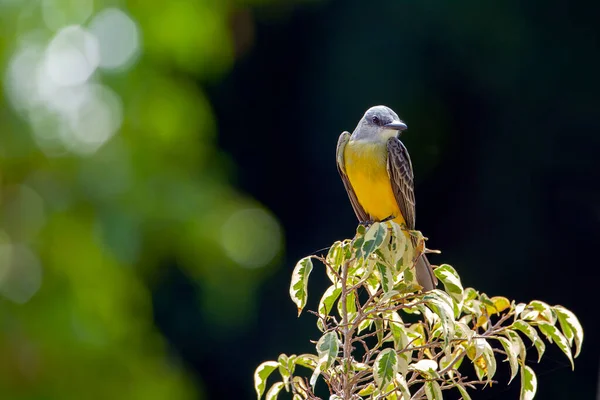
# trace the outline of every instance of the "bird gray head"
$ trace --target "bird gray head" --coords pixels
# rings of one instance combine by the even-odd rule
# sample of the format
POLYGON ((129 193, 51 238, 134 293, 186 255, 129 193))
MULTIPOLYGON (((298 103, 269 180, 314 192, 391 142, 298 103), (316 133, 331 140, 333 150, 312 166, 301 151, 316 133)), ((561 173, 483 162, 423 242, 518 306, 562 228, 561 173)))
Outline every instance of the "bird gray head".
POLYGON ((357 140, 380 141, 389 139, 389 137, 396 136, 401 132, 407 128, 406 124, 402 121, 394 111, 388 107, 380 105, 369 108, 359 122, 352 135, 352 139, 357 140))

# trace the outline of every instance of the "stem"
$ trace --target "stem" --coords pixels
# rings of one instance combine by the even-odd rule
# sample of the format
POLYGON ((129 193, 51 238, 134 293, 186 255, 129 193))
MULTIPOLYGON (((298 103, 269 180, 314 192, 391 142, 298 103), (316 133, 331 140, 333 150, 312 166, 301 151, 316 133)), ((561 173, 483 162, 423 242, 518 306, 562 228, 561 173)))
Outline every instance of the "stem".
POLYGON ((347 283, 349 262, 344 262, 342 269, 342 290, 341 294, 342 308, 342 332, 344 337, 343 340, 343 362, 345 366, 345 376, 343 390, 345 400, 350 400, 352 395, 351 376, 352 363, 351 362, 352 344, 351 335, 352 329, 348 321, 347 302, 348 290, 347 283))

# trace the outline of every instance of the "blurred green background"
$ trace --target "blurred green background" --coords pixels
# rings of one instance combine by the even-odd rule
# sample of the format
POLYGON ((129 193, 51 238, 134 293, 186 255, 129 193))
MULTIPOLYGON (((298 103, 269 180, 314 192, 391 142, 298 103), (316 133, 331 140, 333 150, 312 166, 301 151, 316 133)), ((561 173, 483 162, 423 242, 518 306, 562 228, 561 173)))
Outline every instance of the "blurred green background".
MULTIPOLYGON (((594 301, 598 272, 594 251, 600 238, 600 78, 600 3, 591 1, 495 2, 312 0, 178 0, 167 2, 103 0, 0 0, 0 399, 253 399, 252 372, 259 362, 287 353, 311 352, 317 332, 310 315, 297 319, 287 290, 294 261, 353 234, 356 221, 334 165, 335 144, 341 130, 352 130, 366 108, 383 103, 395 109, 410 127, 403 138, 411 154, 416 176, 418 227, 430 239, 429 246, 444 251, 431 262, 454 264, 468 287, 525 301, 535 298, 570 308, 581 318, 587 339, 574 373, 558 350, 537 366, 540 399, 594 399, 598 385, 599 325, 594 301)), ((518 384, 506 389, 502 384, 485 390, 474 399, 518 398, 518 384)), ((311 293, 325 288, 324 274, 316 274, 311 293)))

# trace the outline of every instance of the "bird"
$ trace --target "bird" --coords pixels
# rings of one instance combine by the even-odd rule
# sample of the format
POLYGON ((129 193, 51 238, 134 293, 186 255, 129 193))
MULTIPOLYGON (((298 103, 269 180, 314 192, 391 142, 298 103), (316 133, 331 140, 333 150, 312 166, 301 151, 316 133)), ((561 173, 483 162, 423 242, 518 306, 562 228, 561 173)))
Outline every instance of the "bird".
MULTIPOLYGON (((358 123, 352 134, 346 131, 342 132, 338 140, 336 152, 337 167, 355 214, 361 224, 367 224, 392 220, 410 230, 415 230, 415 201, 412 165, 408 151, 398 137, 408 127, 390 107, 379 105, 368 109, 358 123)), ((424 291, 433 290, 438 283, 426 255, 421 253, 416 262, 415 267, 417 281, 424 291)), ((410 234, 415 246, 416 238, 410 234)))

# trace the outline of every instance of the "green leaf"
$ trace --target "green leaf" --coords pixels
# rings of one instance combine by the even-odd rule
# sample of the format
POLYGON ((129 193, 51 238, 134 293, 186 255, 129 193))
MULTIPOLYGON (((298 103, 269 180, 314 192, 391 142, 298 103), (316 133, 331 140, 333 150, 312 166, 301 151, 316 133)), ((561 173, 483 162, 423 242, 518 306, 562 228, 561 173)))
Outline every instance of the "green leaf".
POLYGON ((285 383, 281 382, 276 382, 276 383, 272 385, 270 389, 267 392, 265 398, 267 400, 276 400, 278 397, 279 392, 283 389, 285 383))
POLYGON ((518 355, 520 351, 518 345, 503 337, 497 336, 496 339, 500 342, 506 353, 507 357, 506 361, 510 364, 511 374, 508 384, 512 381, 517 374, 519 369, 518 360, 518 355))
POLYGON ((462 400, 471 400, 471 398, 466 389, 463 387, 459 385, 456 385, 456 386, 460 393, 462 397, 462 400))
POLYGON ((394 349, 388 348, 380 352, 375 361, 373 367, 374 380, 380 389, 387 387, 394 379, 398 370, 398 357, 394 349))
POLYGON ((383 289, 385 293, 392 291, 394 286, 394 280, 392 272, 390 268, 381 262, 377 262, 376 267, 381 279, 381 284, 383 289))
POLYGON ((298 316, 300 315, 307 302, 308 293, 307 289, 309 276, 313 268, 311 257, 310 256, 302 259, 298 262, 293 271, 290 289, 290 295, 293 302, 297 305, 298 311, 298 316))
POLYGON ((384 336, 384 328, 383 321, 379 318, 378 318, 374 320, 375 324, 376 334, 378 341, 377 346, 381 346, 383 342, 384 336))
POLYGON ((375 222, 368 228, 364 236, 364 240, 360 249, 360 251, 357 251, 357 258, 365 257, 365 259, 368 257, 383 244, 388 232, 385 225, 378 222, 375 222))
POLYGON ((426 381, 424 385, 426 395, 428 400, 442 400, 443 398, 441 387, 437 381, 433 380, 434 381, 426 381))
POLYGON ((553 308, 556 313, 562 330, 564 334, 569 341, 569 344, 572 345, 574 339, 576 348, 574 356, 576 358, 580 353, 584 335, 583 329, 579 321, 573 312, 559 305, 558 305, 553 308))
POLYGON ((454 268, 447 264, 443 264, 435 269, 434 273, 439 280, 443 283, 446 291, 453 298, 458 302, 461 302, 463 299, 463 295, 464 291, 459 276, 454 268))
POLYGON ((358 392, 358 395, 364 397, 364 396, 368 396, 374 393, 376 388, 374 384, 373 383, 369 383, 369 384, 358 392))
POLYGON ((553 325, 541 321, 538 325, 539 330, 543 333, 550 342, 554 342, 563 352, 567 357, 571 363, 573 370, 574 368, 574 363, 570 347, 568 341, 558 328, 553 325))
POLYGON ((521 383, 520 400, 532 400, 536 394, 537 388, 537 379, 535 374, 533 370, 528 366, 524 365, 521 369, 521 383))
POLYGON ((339 349, 339 341, 336 332, 332 331, 324 334, 319 340, 316 345, 317 353, 319 358, 317 367, 314 371, 310 379, 310 384, 314 387, 317 379, 321 372, 330 368, 337 356, 339 349))
POLYGON ((264 391, 266 386, 266 382, 268 378, 273 371, 278 368, 279 364, 274 361, 268 361, 260 364, 255 371, 254 376, 254 384, 258 399, 260 400, 264 391))
MULTIPOLYGON (((331 285, 325 292, 321 298, 318 308, 318 312, 320 316, 324 318, 329 315, 333 307, 333 305, 338 298, 341 292, 341 287, 335 285, 331 285)), ((318 318, 317 324, 320 330, 323 331, 326 329, 321 318, 318 318)))
POLYGON ((532 342, 536 348, 538 352, 538 362, 540 361, 543 354, 545 350, 545 345, 543 341, 539 337, 536 330, 530 325, 524 321, 515 321, 510 327, 518 330, 525 334, 532 342))

